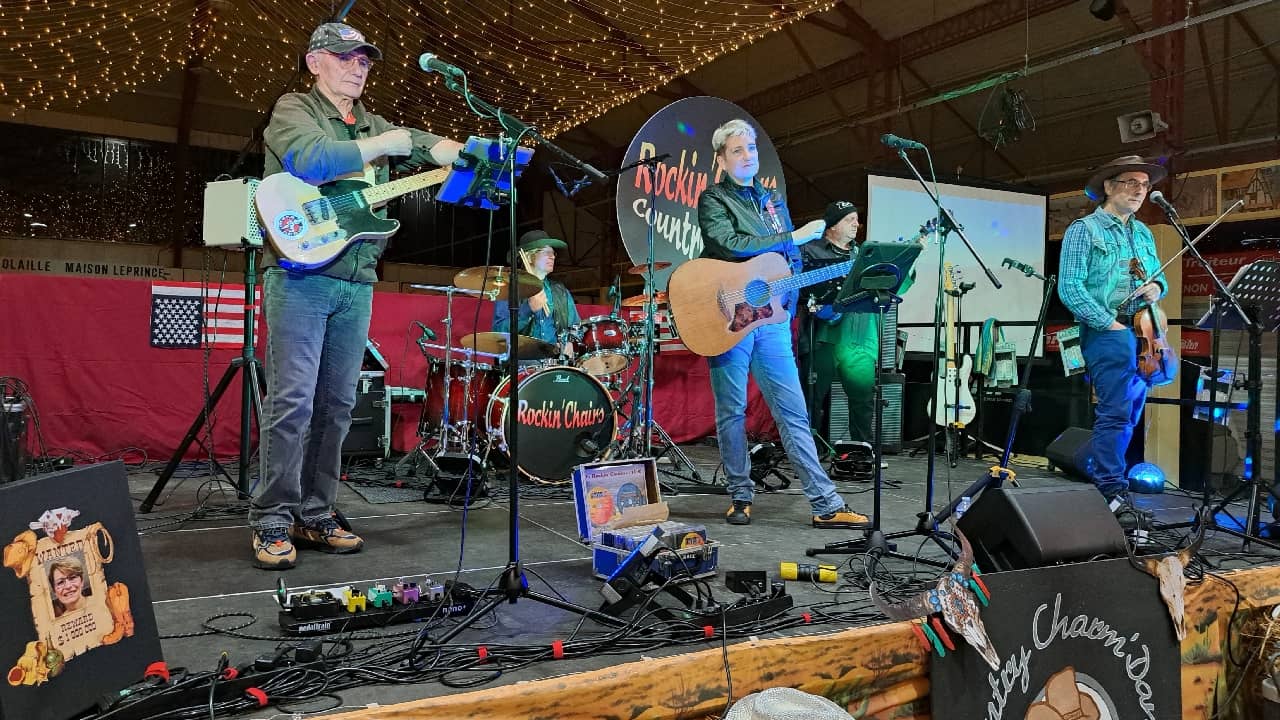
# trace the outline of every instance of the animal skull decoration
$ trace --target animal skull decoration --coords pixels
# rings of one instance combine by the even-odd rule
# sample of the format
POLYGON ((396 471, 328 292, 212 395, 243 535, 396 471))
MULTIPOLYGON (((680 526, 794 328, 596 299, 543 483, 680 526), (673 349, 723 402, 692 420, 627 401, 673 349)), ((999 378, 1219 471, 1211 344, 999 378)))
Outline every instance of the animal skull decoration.
POLYGON ((949 571, 941 576, 934 587, 898 603, 892 603, 879 596, 875 582, 871 584, 870 595, 877 608, 890 619, 899 621, 923 619, 935 615, 940 615, 945 624, 975 649, 993 670, 999 670, 999 658, 987 634, 973 593, 985 591, 973 568, 974 557, 970 543, 953 523, 950 530, 960 543, 961 553, 949 571))
POLYGON ((1192 542, 1186 547, 1173 553, 1156 558, 1135 558, 1131 553, 1130 561, 1136 568, 1156 578, 1159 582, 1159 592, 1169 611, 1176 637, 1181 642, 1186 637, 1185 620, 1185 600, 1184 596, 1186 584, 1185 570, 1199 550, 1203 541, 1206 527, 1207 512, 1201 508, 1196 519, 1197 530, 1192 542))

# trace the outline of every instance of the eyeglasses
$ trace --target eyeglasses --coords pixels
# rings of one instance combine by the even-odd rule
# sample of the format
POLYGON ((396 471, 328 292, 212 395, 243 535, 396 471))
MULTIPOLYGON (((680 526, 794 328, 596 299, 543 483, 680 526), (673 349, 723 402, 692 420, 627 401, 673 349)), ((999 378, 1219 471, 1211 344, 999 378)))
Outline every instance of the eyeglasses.
POLYGON ((328 51, 321 51, 339 62, 338 63, 344 67, 351 67, 357 64, 361 69, 368 70, 374 62, 368 56, 363 53, 354 51, 342 54, 335 53, 328 51))
POLYGON ((1122 185, 1127 189, 1131 191, 1137 190, 1148 191, 1151 187, 1151 182, 1131 178, 1130 179, 1118 180, 1112 180, 1112 182, 1122 185))

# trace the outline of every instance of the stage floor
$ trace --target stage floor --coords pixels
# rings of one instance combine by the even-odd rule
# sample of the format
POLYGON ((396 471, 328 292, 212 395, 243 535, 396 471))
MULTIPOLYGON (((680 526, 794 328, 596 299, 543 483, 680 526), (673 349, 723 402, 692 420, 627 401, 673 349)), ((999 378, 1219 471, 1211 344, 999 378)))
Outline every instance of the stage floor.
MULTIPOLYGON (((197 670, 212 670, 225 650, 234 666, 273 651, 280 642, 275 595, 281 577, 291 590, 352 584, 360 586, 428 575, 438 581, 454 577, 477 588, 493 583, 508 560, 508 506, 503 492, 468 511, 464 529, 461 510, 421 501, 369 502, 364 495, 378 499, 378 489, 341 487, 339 505, 366 543, 362 553, 339 557, 303 550, 296 568, 282 573, 261 571, 251 566, 250 538, 242 508, 232 496, 211 491, 207 476, 174 477, 160 507, 138 518, 152 596, 167 664, 197 670), (226 629, 254 621, 235 635, 206 632, 202 622, 231 612, 214 623, 226 629), (202 503, 212 517, 190 519, 190 513, 202 503)), ((857 559, 835 555, 806 559, 805 548, 861 535, 856 531, 814 529, 797 482, 789 490, 756 496, 751 526, 729 526, 721 520, 728 501, 723 494, 666 494, 673 520, 706 524, 709 539, 721 541, 720 575, 710 581, 718 600, 735 598, 723 585, 724 570, 764 570, 776 578, 779 561, 842 563, 842 570, 862 569, 857 559)), ((567 489, 529 486, 520 495, 521 558, 532 589, 598 608, 601 582, 591 576, 590 553, 577 537, 572 500, 567 489)), ((580 622, 578 616, 536 602, 501 605, 495 615, 460 635, 455 642, 541 644, 569 635, 580 622)), ((808 607, 841 607, 841 621, 815 624, 771 635, 826 633, 884 621, 870 605, 864 587, 790 582, 797 615, 808 607)), ((925 495, 926 457, 888 456, 880 526, 887 532, 913 529, 925 495)), ((390 703, 463 691, 437 683, 369 686, 342 691, 344 709, 390 703)), ((471 690, 616 665, 642 657, 637 653, 534 663, 471 690)), ((939 462, 934 497, 935 510, 980 477, 993 462, 964 459, 954 470, 939 462)), ((1240 541, 1224 532, 1206 539, 1206 550, 1215 551, 1224 569, 1275 562, 1280 556, 1255 545, 1252 553, 1240 554, 1240 541)), ((1161 495, 1136 495, 1141 506, 1155 511, 1160 522, 1189 520, 1199 500, 1171 490, 1161 495)), ((1024 488, 1071 483, 1058 474, 1046 470, 1043 458, 1021 458, 1013 465, 1024 488)), ((715 447, 699 444, 684 447, 706 481, 713 479, 719 459, 715 447)), ((838 482, 839 489, 856 511, 871 512, 870 483, 838 482)), ((941 559, 941 550, 915 536, 899 540, 898 552, 941 559)), ((131 471, 131 492, 138 503, 155 482, 155 471, 131 471)), ((907 560, 887 560, 887 570, 904 575, 937 573, 907 560)), ((684 646, 644 651, 650 657, 690 651, 684 646)), ((366 467, 352 477, 382 478, 383 470, 366 467)), ((333 703, 323 701, 288 709, 309 712, 333 703)), ((402 632, 414 626, 398 625, 379 632, 402 632)), ((1246 514, 1243 504, 1231 508, 1238 519, 1246 514)), ((422 497, 420 492, 391 491, 405 497, 422 497)), ((270 717, 266 710, 241 717, 270 717)), ((686 484, 664 475, 664 482, 686 484)))

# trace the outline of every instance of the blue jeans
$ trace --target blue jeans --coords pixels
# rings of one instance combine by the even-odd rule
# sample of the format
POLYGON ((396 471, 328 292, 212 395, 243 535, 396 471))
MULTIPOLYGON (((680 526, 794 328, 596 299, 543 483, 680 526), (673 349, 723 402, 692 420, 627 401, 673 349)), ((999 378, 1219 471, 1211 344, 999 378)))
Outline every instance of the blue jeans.
POLYGON ((250 505, 249 522, 257 530, 286 527, 297 521, 310 522, 331 514, 341 471, 341 447, 349 429, 371 316, 373 286, 320 275, 289 272, 273 267, 264 272, 264 313, 268 328, 265 370, 266 388, 260 446, 262 482, 250 505))
POLYGON ((832 481, 820 465, 811 431, 793 350, 789 322, 757 327, 726 353, 709 358, 711 383, 715 401, 717 436, 730 494, 734 500, 752 501, 755 486, 750 476, 750 461, 745 427, 748 383, 748 373, 755 379, 778 427, 784 447, 801 481, 803 490, 815 514, 825 514, 841 509, 845 504, 832 481))
POLYGON ((1148 385, 1137 375, 1135 335, 1131 329, 1100 331, 1081 325, 1081 344, 1090 379, 1098 399, 1089 457, 1089 475, 1105 498, 1109 499, 1128 490, 1126 454, 1134 429, 1143 411, 1148 385))

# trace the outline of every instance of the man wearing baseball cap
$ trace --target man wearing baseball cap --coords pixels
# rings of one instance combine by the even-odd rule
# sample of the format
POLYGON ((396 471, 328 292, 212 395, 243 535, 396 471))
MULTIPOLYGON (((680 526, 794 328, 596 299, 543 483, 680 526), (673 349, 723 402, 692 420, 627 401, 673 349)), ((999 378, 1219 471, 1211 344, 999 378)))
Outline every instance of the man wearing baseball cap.
MULTIPOLYGON (((517 333, 558 345, 562 333, 581 322, 573 297, 562 283, 547 278, 554 269, 557 250, 565 250, 568 246, 564 241, 550 237, 544 230, 530 230, 522 235, 519 242, 519 251, 526 269, 544 283, 542 291, 522 301, 518 310, 517 333)), ((493 330, 497 332, 508 332, 510 319, 507 304, 501 301, 494 306, 493 330)))
POLYGON ((1166 169, 1134 155, 1111 160, 1096 171, 1085 185, 1086 196, 1100 204, 1094 212, 1073 222, 1064 233, 1061 250, 1058 293, 1062 301, 1079 322, 1081 346, 1091 382, 1098 399, 1087 466, 1092 480, 1124 525, 1140 525, 1150 519, 1150 512, 1135 509, 1129 499, 1125 456, 1133 431, 1144 409, 1147 384, 1137 373, 1133 315, 1138 309, 1161 298, 1167 291, 1167 281, 1162 273, 1152 233, 1135 215, 1152 187, 1166 176, 1166 169), (1130 269, 1135 260, 1146 280, 1139 279, 1130 269))
MULTIPOLYGON (((348 430, 371 316, 373 282, 377 281, 376 266, 386 241, 366 241, 354 243, 329 264, 313 271, 285 270, 270 245, 264 247, 263 302, 267 325, 266 388, 261 433, 261 484, 251 503, 249 516, 255 565, 265 569, 287 569, 296 563, 295 543, 335 554, 360 551, 364 540, 336 521, 333 507, 340 474, 341 447, 348 430)), ((343 23, 323 23, 311 35, 304 63, 314 80, 310 92, 284 94, 275 104, 264 138, 264 177, 284 171, 319 187, 338 180, 359 180, 371 185, 388 182, 391 170, 411 170, 427 164, 446 165, 456 160, 462 144, 416 129, 399 127, 365 109, 360 98, 374 62, 382 58, 382 52, 357 29, 343 23)))

